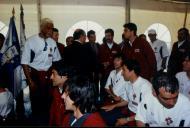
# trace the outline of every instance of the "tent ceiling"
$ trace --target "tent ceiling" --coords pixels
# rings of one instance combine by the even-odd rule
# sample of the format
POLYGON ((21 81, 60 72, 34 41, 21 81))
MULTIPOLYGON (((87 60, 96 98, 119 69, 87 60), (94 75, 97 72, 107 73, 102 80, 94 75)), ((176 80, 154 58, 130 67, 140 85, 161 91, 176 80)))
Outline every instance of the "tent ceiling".
POLYGON ((160 0, 163 1, 176 3, 183 3, 181 4, 186 3, 184 4, 189 3, 190 5, 190 0, 160 0))
MULTIPOLYGON (((68 5, 79 4, 90 5, 88 4, 93 5, 93 4, 96 5, 98 4, 99 6, 100 4, 105 5, 105 4, 107 5, 111 4, 109 5, 118 5, 118 3, 121 3, 116 0, 111 0, 109 3, 108 0, 42 0, 40 1, 44 4, 64 4, 68 5)), ((25 4, 34 4, 38 1, 36 0, 0 0, 0 3, 12 4, 13 3, 19 3, 20 1, 25 4)), ((160 0, 161 1, 167 2, 180 3, 189 3, 190 5, 190 0, 160 0)), ((159 1, 157 0, 155 0, 157 1, 159 1)))

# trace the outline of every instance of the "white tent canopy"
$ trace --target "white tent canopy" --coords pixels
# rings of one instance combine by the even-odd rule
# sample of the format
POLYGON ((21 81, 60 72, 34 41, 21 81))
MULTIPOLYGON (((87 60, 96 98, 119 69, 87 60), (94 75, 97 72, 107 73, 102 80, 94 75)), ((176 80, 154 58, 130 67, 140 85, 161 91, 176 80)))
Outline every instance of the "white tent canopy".
MULTIPOLYGON (((113 28, 115 32, 115 41, 119 43, 121 40, 121 35, 123 31, 123 24, 130 19, 130 21, 136 23, 138 27, 138 34, 145 33, 147 29, 152 25, 156 23, 162 24, 167 27, 169 32, 171 36, 171 42, 169 42, 172 46, 172 42, 177 41, 177 30, 183 26, 187 10, 186 24, 185 24, 187 28, 190 28, 190 4, 184 3, 180 3, 166 2, 166 0, 71 0, 41 0, 41 18, 47 17, 51 18, 54 22, 54 26, 58 28, 60 32, 60 42, 65 43, 65 39, 67 34, 77 23, 84 21, 90 21, 95 23, 99 25, 103 30, 107 28, 113 28)), ((19 29, 20 1, 23 5, 25 17, 24 15, 26 30, 26 38, 34 34, 38 33, 38 8, 37 4, 39 0, 0 0, 0 7, 1 8, 0 15, 0 21, 7 25, 12 14, 11 14, 13 6, 14 6, 16 14, 15 13, 17 29, 19 33, 19 29)), ((105 35, 101 31, 102 38, 105 35)), ((189 0, 186 0, 187 3, 189 0)))

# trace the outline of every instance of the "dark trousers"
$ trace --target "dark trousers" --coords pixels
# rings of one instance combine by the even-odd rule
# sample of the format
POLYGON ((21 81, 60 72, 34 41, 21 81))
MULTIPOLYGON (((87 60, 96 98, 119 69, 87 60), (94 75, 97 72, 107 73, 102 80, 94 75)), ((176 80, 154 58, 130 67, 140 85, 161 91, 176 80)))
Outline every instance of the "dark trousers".
POLYGON ((50 71, 46 72, 47 71, 38 71, 34 69, 31 69, 31 76, 33 81, 34 81, 37 88, 35 91, 30 93, 31 102, 32 112, 32 122, 37 125, 48 125, 49 118, 50 104, 51 103, 50 92, 51 83, 50 78, 50 71))
MULTIPOLYGON (((117 119, 121 118, 125 118, 135 115, 135 113, 131 112, 127 107, 126 105, 126 107, 116 108, 112 110, 107 112, 103 110, 100 111, 100 113, 103 119, 104 119, 108 126, 115 126, 115 125, 117 121, 117 119)), ((134 126, 136 125, 135 121, 132 121, 128 123, 127 122, 126 126, 134 126)))

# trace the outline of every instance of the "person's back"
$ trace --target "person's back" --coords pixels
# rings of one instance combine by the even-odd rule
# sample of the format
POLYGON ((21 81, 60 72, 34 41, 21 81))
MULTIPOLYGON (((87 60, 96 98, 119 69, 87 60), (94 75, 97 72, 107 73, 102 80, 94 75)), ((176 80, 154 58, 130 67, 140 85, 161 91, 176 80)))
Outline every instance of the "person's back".
POLYGON ((13 114, 12 116, 14 105, 14 101, 12 93, 7 89, 5 88, 0 88, 0 125, 3 125, 5 123, 6 125, 6 122, 9 126, 8 121, 11 119, 9 118, 13 118, 13 114))
MULTIPOLYGON (((106 123, 105 122, 98 112, 94 112, 94 113, 87 114, 86 116, 80 119, 77 120, 79 121, 74 123, 76 124, 72 126, 74 127, 106 127, 106 123)), ((64 119, 62 123, 62 127, 70 127, 70 123, 74 117, 73 116, 72 114, 68 113, 64 119)))

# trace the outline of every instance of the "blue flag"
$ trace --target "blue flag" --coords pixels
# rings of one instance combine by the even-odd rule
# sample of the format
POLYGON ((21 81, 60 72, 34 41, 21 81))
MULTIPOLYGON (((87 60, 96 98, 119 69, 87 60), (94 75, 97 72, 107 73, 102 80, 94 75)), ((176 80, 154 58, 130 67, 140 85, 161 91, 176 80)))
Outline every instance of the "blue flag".
POLYGON ((13 94, 13 95, 15 99, 17 95, 20 90, 19 89, 21 85, 21 68, 20 61, 21 63, 20 52, 20 46, 19 41, 15 24, 14 17, 13 15, 10 19, 9 28, 5 41, 2 48, 0 52, 0 62, 1 68, 5 68, 3 69, 7 72, 8 78, 8 88, 13 94))

